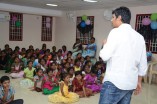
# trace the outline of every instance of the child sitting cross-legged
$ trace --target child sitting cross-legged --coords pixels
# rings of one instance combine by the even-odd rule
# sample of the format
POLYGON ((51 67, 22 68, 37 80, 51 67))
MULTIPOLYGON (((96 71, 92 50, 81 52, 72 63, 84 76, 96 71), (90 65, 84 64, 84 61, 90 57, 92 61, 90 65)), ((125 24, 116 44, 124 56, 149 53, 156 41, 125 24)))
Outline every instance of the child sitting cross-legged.
POLYGON ((34 82, 33 76, 34 78, 34 74, 35 68, 33 66, 33 62, 32 61, 28 61, 28 67, 24 69, 24 76, 23 74, 24 79, 22 80, 21 80, 20 84, 21 86, 31 88, 34 84, 33 80, 34 82))
POLYGON ((73 92, 77 93, 80 97, 88 97, 92 95, 92 90, 91 90, 87 88, 85 88, 85 83, 82 76, 82 72, 80 71, 76 71, 75 73, 75 77, 72 83, 73 87, 73 92))
POLYGON ((90 89, 94 92, 92 93, 96 93, 100 92, 101 88, 101 84, 98 84, 97 75, 97 71, 94 69, 92 69, 90 74, 86 74, 84 78, 85 82, 85 87, 90 89))
POLYGON ((60 91, 48 96, 49 101, 53 103, 69 103, 67 104, 77 102, 79 99, 79 95, 75 94, 77 93, 69 92, 68 90, 69 88, 68 87, 69 79, 70 81, 69 74, 65 73, 63 73, 62 76, 62 81, 60 83, 60 91))
POLYGON ((58 92, 59 91, 58 80, 56 76, 54 76, 53 70, 49 69, 47 71, 47 76, 44 76, 43 80, 42 81, 42 88, 43 94, 47 95, 52 94, 55 92, 58 92))
POLYGON ((22 67, 23 69, 23 65, 21 63, 19 58, 17 57, 16 56, 14 62, 11 66, 11 70, 12 68, 10 76, 13 78, 19 78, 23 77, 24 71, 23 73, 22 67))
POLYGON ((41 92, 42 91, 42 87, 43 73, 43 69, 39 68, 37 69, 36 70, 36 75, 34 77, 34 89, 32 89, 38 92, 41 92))

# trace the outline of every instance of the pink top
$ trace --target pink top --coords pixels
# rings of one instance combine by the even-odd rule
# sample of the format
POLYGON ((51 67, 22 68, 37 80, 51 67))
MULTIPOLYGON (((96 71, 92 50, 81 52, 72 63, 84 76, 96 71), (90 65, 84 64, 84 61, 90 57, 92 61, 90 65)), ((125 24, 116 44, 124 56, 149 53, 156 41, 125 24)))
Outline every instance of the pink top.
POLYGON ((43 88, 47 88, 48 90, 52 90, 53 88, 52 83, 53 82, 49 80, 47 76, 45 76, 43 80, 45 81, 43 85, 43 88))
POLYGON ((44 76, 43 80, 45 81, 43 85, 43 88, 47 88, 48 90, 52 90, 54 86, 52 84, 57 82, 57 80, 56 76, 54 76, 50 79, 52 80, 49 80, 48 76, 44 76))

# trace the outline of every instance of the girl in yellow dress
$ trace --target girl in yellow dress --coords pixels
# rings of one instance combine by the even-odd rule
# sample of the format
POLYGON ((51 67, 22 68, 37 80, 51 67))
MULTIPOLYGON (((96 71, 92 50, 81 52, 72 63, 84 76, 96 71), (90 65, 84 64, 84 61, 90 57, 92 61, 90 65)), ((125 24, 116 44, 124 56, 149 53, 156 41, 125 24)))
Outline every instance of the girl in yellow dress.
POLYGON ((75 94, 77 93, 69 92, 68 89, 68 84, 70 80, 70 78, 69 74, 65 73, 64 73, 62 77, 63 82, 62 80, 60 83, 60 91, 48 96, 49 101, 53 103, 73 103, 78 101, 79 99, 79 95, 75 94))

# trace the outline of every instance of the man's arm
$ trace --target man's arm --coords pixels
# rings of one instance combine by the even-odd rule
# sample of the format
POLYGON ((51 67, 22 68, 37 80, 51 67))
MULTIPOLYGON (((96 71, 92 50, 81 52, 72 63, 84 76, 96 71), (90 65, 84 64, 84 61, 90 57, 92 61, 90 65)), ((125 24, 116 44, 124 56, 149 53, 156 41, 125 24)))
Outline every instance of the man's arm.
POLYGON ((138 75, 141 76, 145 76, 147 71, 147 59, 146 52, 146 48, 145 44, 144 44, 141 56, 140 62, 138 66, 139 72, 138 70, 138 75))
POLYGON ((10 99, 6 102, 3 104, 8 104, 14 100, 14 95, 12 95, 10 99))
POLYGON ((112 30, 109 35, 107 40, 104 40, 103 44, 103 48, 101 50, 99 56, 104 60, 102 61, 106 61, 110 59, 113 54, 114 50, 115 50, 117 45, 117 41, 118 39, 116 38, 119 38, 115 35, 117 35, 115 31, 116 30, 112 30))
POLYGON ((135 95, 139 95, 137 94, 141 93, 142 89, 142 84, 141 86, 142 80, 142 76, 146 76, 145 75, 147 72, 147 61, 146 52, 146 48, 145 44, 144 44, 142 53, 139 65, 138 66, 139 71, 138 72, 138 80, 137 87, 134 92, 135 95))

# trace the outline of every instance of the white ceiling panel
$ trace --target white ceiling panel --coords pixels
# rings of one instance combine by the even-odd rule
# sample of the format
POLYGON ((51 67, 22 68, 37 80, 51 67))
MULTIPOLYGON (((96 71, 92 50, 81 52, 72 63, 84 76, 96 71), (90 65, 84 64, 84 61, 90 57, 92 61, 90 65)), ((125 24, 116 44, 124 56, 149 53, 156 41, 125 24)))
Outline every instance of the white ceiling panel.
POLYGON ((95 3, 91 3, 85 2, 81 0, 0 0, 0 3, 4 3, 17 5, 26 6, 41 8, 45 9, 62 10, 76 10, 93 9, 110 8, 116 7, 119 6, 138 6, 153 5, 157 4, 157 0, 96 0, 99 2, 95 3), (59 5, 57 6, 59 7, 54 7, 46 6, 47 3, 51 3, 59 5))

